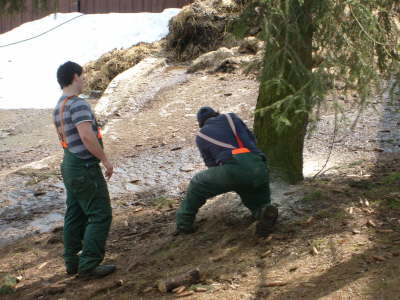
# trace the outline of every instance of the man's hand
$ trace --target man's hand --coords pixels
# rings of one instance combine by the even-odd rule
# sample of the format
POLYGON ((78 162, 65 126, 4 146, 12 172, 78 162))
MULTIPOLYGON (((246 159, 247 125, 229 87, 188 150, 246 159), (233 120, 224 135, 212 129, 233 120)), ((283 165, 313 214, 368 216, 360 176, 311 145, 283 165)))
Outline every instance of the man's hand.
POLYGON ((113 173, 113 167, 109 161, 107 160, 101 162, 103 163, 103 164, 106 169, 105 176, 108 179, 106 180, 110 180, 111 177, 113 173))
POLYGON ((83 122, 77 125, 77 129, 81 139, 83 143, 90 153, 99 159, 102 163, 106 169, 105 176, 109 181, 113 173, 113 167, 107 158, 100 144, 99 143, 96 135, 92 128, 92 125, 90 121, 86 121, 88 122, 83 122))

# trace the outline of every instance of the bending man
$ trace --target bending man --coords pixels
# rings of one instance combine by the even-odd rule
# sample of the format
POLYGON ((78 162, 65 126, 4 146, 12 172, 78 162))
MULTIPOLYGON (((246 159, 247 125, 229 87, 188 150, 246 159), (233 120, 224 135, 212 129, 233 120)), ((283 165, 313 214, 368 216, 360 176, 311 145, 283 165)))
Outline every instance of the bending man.
POLYGON ((254 136, 240 118, 233 113, 225 114, 220 114, 209 107, 202 107, 197 114, 200 130, 196 138, 196 144, 208 169, 196 174, 191 181, 187 193, 178 210, 176 217, 177 229, 176 234, 195 232, 193 225, 197 213, 200 207, 205 204, 206 200, 220 194, 233 191, 239 194, 243 203, 251 212, 257 221, 256 232, 259 236, 267 236, 273 231, 278 215, 278 209, 270 204, 270 194, 268 173, 265 162, 265 155, 256 147, 254 136))

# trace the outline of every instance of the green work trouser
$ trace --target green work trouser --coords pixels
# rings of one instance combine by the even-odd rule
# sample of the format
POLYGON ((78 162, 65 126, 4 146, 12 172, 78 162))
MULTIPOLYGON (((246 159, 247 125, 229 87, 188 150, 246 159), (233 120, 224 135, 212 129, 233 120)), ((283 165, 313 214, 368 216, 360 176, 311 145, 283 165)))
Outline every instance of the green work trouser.
POLYGON ((270 203, 270 196, 268 172, 265 163, 260 156, 252 153, 235 154, 230 160, 219 166, 213 167, 198 173, 193 177, 189 185, 187 193, 178 210, 176 216, 177 229, 192 229, 193 224, 196 215, 200 207, 205 204, 206 200, 220 194, 233 191, 239 194, 244 205, 252 212, 253 216, 257 217, 262 207, 270 203))
POLYGON ((61 168, 62 175, 67 193, 66 207, 67 205, 64 221, 64 258, 67 270, 79 270, 79 272, 86 272, 96 267, 102 262, 105 252, 105 245, 112 219, 112 212, 107 185, 98 162, 99 161, 87 161, 79 159, 66 150, 61 168), (82 250, 81 254, 78 257, 78 252, 82 250))

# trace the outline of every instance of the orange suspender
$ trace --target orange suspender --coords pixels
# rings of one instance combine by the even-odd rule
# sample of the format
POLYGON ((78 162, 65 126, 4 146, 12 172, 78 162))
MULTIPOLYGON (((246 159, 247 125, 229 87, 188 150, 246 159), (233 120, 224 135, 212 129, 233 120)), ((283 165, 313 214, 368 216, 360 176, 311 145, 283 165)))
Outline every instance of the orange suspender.
POLYGON ((238 144, 239 148, 244 148, 244 145, 240 139, 238 135, 234 134, 236 140, 238 144))
POLYGON ((232 150, 232 153, 233 155, 238 154, 244 153, 248 153, 251 151, 247 148, 243 147, 239 148, 237 148, 232 150))
POLYGON ((96 123, 97 129, 97 137, 98 139, 102 139, 102 136, 101 131, 99 125, 98 127, 96 123))
POLYGON ((248 153, 250 152, 250 150, 244 146, 243 142, 242 142, 237 133, 236 130, 235 126, 231 117, 229 114, 225 114, 228 120, 228 122, 231 128, 236 141, 239 147, 232 150, 232 154, 235 155, 235 154, 248 153))
MULTIPOLYGON (((69 99, 70 99, 76 96, 74 95, 70 96, 69 96, 64 99, 60 107, 60 114, 59 112, 60 120, 60 128, 57 128, 57 130, 60 141, 61 146, 65 149, 69 148, 68 147, 68 145, 64 132, 64 120, 63 115, 64 117, 64 111, 65 105, 69 99)), ((97 126, 97 137, 98 139, 102 139, 102 135, 101 132, 100 127, 97 126)))
POLYGON ((60 119, 60 129, 57 130, 58 132, 59 137, 61 145, 64 149, 68 148, 68 144, 65 137, 64 130, 64 117, 63 119, 64 113, 64 108, 67 101, 75 96, 76 95, 71 95, 73 96, 69 96, 64 99, 60 107, 60 111, 59 115, 60 119))
POLYGON ((200 132, 199 131, 197 135, 213 144, 218 145, 218 146, 231 149, 233 155, 238 154, 244 153, 248 153, 251 151, 247 148, 245 148, 243 142, 242 142, 237 134, 235 126, 231 118, 228 114, 224 115, 228 118, 228 122, 231 128, 236 141, 239 147, 237 148, 229 144, 221 142, 210 137, 200 132))

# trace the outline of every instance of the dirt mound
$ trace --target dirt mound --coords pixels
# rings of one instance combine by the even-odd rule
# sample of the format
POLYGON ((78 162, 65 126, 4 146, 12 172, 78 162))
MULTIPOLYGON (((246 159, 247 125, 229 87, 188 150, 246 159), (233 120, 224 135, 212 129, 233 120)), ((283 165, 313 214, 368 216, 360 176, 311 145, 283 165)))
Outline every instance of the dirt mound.
POLYGON ((235 54, 233 50, 225 48, 226 47, 222 47, 217 50, 206 53, 202 55, 193 61, 191 65, 188 69, 188 72, 191 73, 201 70, 206 69, 215 68, 220 65, 221 65, 223 61, 234 56, 235 56, 235 54))
POLYGON ((203 54, 194 60, 192 62, 188 69, 189 74, 203 70, 207 70, 208 73, 218 72, 232 72, 238 69, 242 70, 246 73, 253 73, 258 75, 262 65, 261 63, 264 56, 264 42, 261 41, 254 37, 248 37, 239 42, 239 46, 230 48, 222 47, 214 51, 211 51, 203 54))
POLYGON ((111 80, 116 76, 126 70, 134 66, 147 56, 156 54, 161 51, 163 40, 155 43, 140 43, 128 49, 121 50, 115 49, 101 56, 98 60, 90 62, 84 66, 87 84, 85 91, 85 93, 92 95, 100 96, 102 92, 106 89, 111 80))
POLYGON ((234 0, 208 0, 204 1, 198 0, 191 5, 185 6, 179 14, 170 20, 169 27, 169 33, 167 36, 166 50, 171 54, 172 58, 182 61, 196 58, 203 53, 215 50, 223 45, 234 42, 234 38, 226 32, 226 29, 231 22, 239 16, 243 6, 242 1, 234 0))
MULTIPOLYGON (((84 92, 94 98, 99 98, 112 80, 119 74, 139 63, 144 58, 158 53, 162 53, 172 60, 185 61, 196 58, 205 53, 216 50, 221 47, 226 47, 228 48, 240 46, 240 54, 255 54, 259 48, 258 40, 254 38, 243 46, 243 41, 236 39, 227 29, 240 15, 247 0, 197 0, 192 4, 184 7, 180 13, 175 17, 171 19, 169 26, 169 33, 166 39, 153 43, 140 43, 128 49, 115 49, 101 56, 98 60, 90 62, 84 66, 86 77, 87 85, 84 92)), ((223 69, 235 69, 238 63, 235 59, 211 64, 215 71, 221 64, 223 69), (225 67, 226 63, 230 66, 225 67)), ((195 70, 210 68, 210 57, 206 57, 207 61, 204 66, 204 61, 195 63, 195 70)))

